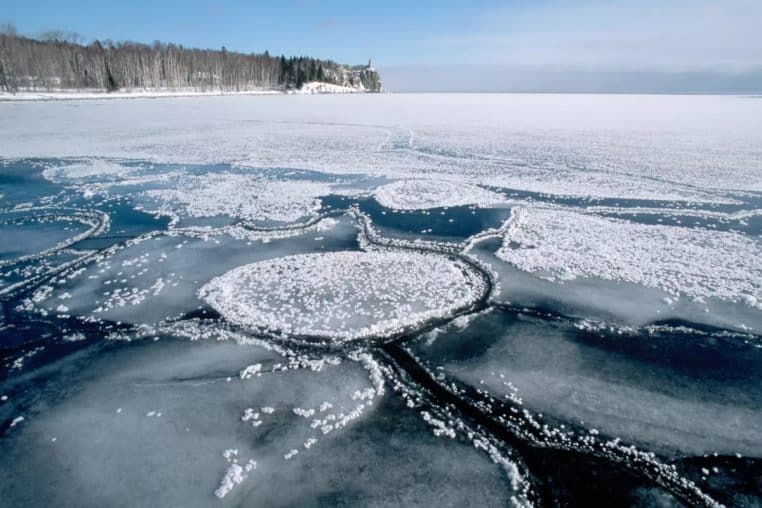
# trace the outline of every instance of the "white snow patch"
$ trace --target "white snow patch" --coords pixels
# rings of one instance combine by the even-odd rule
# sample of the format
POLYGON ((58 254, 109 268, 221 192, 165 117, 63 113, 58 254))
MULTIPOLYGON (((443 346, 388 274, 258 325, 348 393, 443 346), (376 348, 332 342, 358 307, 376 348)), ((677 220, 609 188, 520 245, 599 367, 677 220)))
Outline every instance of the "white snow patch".
POLYGON ((238 449, 228 449, 223 452, 223 456, 229 464, 229 466, 219 486, 215 491, 215 496, 221 499, 227 495, 235 486, 241 483, 248 477, 248 473, 255 469, 257 465, 256 461, 250 460, 242 467, 238 462, 238 449))
POLYGON ((255 376, 260 374, 262 369, 262 364, 254 364, 248 366, 241 371, 240 376, 241 379, 249 379, 255 376))
POLYGON ((298 416, 300 416, 304 418, 308 418, 312 417, 315 413, 314 409, 293 408, 293 413, 298 416))

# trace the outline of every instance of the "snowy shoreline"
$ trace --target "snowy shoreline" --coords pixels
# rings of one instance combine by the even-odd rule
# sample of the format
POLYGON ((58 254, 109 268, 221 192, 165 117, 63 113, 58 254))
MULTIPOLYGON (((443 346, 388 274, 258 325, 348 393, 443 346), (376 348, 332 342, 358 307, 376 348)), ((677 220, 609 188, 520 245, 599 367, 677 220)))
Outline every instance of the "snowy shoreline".
POLYGON ((290 95, 337 94, 371 93, 365 89, 348 87, 322 82, 310 82, 304 84, 300 90, 289 90, 274 88, 265 88, 240 91, 222 91, 218 90, 206 91, 198 91, 190 89, 172 89, 138 90, 129 91, 125 90, 110 92, 97 89, 40 91, 0 92, 0 102, 54 101, 71 100, 129 99, 134 98, 165 98, 188 97, 229 96, 290 95))

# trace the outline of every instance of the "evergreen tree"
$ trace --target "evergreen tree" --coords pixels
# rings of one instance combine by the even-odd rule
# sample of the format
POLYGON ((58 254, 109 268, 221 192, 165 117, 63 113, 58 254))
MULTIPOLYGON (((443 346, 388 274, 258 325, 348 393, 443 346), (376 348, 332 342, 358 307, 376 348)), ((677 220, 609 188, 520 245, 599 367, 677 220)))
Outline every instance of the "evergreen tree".
POLYGON ((280 83, 284 84, 288 84, 289 79, 288 72, 288 63, 284 55, 281 55, 280 60, 280 83))

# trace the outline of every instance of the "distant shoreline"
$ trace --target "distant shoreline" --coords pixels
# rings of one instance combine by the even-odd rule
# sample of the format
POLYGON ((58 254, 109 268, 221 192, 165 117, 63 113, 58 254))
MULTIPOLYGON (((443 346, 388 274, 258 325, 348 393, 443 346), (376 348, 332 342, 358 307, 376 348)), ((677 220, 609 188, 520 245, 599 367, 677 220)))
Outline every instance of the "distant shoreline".
POLYGON ((303 95, 334 94, 350 94, 377 93, 355 88, 341 86, 328 83, 310 82, 298 90, 278 88, 266 88, 237 91, 226 91, 214 90, 206 91, 184 90, 136 90, 130 91, 124 90, 109 92, 104 90, 94 89, 79 91, 74 90, 42 91, 20 91, 15 93, 5 92, 0 92, 0 102, 22 102, 76 100, 101 100, 120 99, 157 98, 196 97, 224 96, 303 95))
POLYGON ((311 91, 272 89, 260 89, 243 91, 209 91, 205 92, 187 91, 121 91, 113 92, 97 91, 36 92, 26 91, 13 94, 6 92, 0 92, 0 103, 18 103, 105 100, 181 98, 208 97, 251 96, 325 95, 360 94, 427 95, 547 95, 571 95, 586 96, 593 95, 604 96, 608 95, 625 96, 721 96, 751 99, 762 99, 762 93, 717 93, 627 92, 547 92, 525 91, 509 91, 503 92, 491 91, 395 91, 370 92, 354 89, 343 91, 311 91))
POLYGON ((0 102, 25 102, 48 101, 79 100, 105 100, 139 98, 163 98, 186 97, 213 96, 236 95, 287 95, 286 91, 272 90, 254 90, 242 92, 163 92, 159 91, 153 92, 42 92, 18 92, 14 94, 4 92, 0 93, 0 102))

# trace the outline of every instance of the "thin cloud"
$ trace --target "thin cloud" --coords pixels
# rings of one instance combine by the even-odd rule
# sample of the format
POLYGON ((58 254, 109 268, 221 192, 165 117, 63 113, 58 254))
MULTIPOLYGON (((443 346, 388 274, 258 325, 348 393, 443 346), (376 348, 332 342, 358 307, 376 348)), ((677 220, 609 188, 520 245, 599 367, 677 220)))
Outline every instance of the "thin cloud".
POLYGON ((425 52, 451 53, 455 61, 476 61, 487 64, 526 65, 571 65, 592 69, 607 69, 630 70, 640 69, 684 71, 722 68, 729 71, 745 71, 762 67, 762 31, 758 28, 762 15, 762 2, 747 0, 717 2, 706 0, 682 0, 667 3, 648 0, 644 2, 595 3, 582 6, 566 2, 536 7, 485 12, 479 32, 436 36, 420 41, 425 52))
POLYGON ((321 31, 331 31, 336 30, 340 28, 342 24, 338 19, 334 18, 324 19, 320 20, 313 25, 316 30, 321 31))

